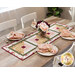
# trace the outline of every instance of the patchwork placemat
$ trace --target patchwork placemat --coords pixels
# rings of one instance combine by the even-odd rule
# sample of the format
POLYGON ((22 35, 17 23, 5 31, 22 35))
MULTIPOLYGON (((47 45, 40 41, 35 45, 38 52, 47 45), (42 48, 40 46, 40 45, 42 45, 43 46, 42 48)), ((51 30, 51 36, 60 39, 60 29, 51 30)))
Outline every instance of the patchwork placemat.
POLYGON ((46 36, 49 36, 47 37, 43 37, 39 36, 39 32, 37 31, 31 34, 30 34, 20 41, 12 43, 8 45, 2 47, 4 50, 17 57, 22 60, 26 59, 27 58, 36 52, 37 48, 37 45, 41 43, 51 43, 60 37, 59 33, 60 35, 60 33, 58 29, 61 28, 68 28, 70 30, 73 28, 69 28, 67 25, 57 24, 59 23, 54 23, 52 24, 51 25, 51 26, 47 32, 46 31, 46 36))

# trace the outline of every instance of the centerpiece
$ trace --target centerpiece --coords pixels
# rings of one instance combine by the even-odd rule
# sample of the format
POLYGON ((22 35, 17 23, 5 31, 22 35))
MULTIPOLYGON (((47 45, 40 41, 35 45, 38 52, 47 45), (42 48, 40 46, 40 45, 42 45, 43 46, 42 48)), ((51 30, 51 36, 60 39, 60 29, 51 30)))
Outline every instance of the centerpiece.
POLYGON ((45 37, 45 35, 48 30, 50 26, 46 21, 38 21, 36 27, 38 29, 39 33, 40 36, 45 37))

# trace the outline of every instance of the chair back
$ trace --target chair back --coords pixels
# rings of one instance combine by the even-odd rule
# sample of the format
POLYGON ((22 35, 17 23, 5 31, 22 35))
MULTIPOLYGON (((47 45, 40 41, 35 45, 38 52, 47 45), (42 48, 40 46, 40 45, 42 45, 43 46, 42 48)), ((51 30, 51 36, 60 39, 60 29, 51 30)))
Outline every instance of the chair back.
POLYGON ((16 19, 12 19, 14 20, 11 20, 0 23, 0 31, 6 30, 10 28, 14 28, 15 32, 16 30, 16 28, 17 24, 16 19))
POLYGON ((31 13, 22 17, 21 18, 22 28, 24 28, 24 24, 34 19, 38 19, 37 18, 36 12, 32 12, 34 13, 31 13))

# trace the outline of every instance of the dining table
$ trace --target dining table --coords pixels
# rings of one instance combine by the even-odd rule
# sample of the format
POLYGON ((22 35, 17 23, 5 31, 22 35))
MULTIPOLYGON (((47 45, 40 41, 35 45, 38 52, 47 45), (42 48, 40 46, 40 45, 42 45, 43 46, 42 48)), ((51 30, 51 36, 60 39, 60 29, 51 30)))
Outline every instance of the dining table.
MULTIPOLYGON (((33 55, 32 55, 23 61, 22 61, 14 56, 10 54, 4 50, 3 51, 2 46, 9 44, 5 41, 5 40, 0 43, 0 67, 52 67, 53 59, 55 56, 60 54, 66 51, 67 51, 74 41, 65 40, 60 37, 61 38, 59 38, 55 41, 52 43, 57 46, 59 50, 57 54, 52 56, 47 57, 39 55, 36 51, 33 55)), ((69 25, 67 24, 72 23, 72 21, 67 19, 60 18, 58 17, 53 16, 49 17, 43 20, 49 23, 50 24, 55 23, 56 22, 57 23, 63 24, 67 25, 65 24, 69 25)), ((21 32, 25 33, 25 35, 32 33, 30 32, 34 32, 37 30, 35 29, 30 26, 27 26, 29 27, 25 27, 24 29, 17 30, 19 31, 23 31, 21 32)), ((72 31, 75 32, 75 27, 74 25, 72 31)), ((2 37, 3 39, 3 36, 2 37)))

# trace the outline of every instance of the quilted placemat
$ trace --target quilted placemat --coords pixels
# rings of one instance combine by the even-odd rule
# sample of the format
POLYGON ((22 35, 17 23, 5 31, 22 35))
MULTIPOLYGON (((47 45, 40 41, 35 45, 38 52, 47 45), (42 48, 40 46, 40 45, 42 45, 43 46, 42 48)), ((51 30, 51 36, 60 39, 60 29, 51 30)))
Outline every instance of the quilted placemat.
POLYGON ((44 37, 42 37, 38 35, 40 33, 38 31, 34 32, 35 33, 30 34, 20 41, 12 43, 8 45, 2 47, 2 49, 3 49, 13 55, 22 60, 26 59, 27 58, 36 52, 37 48, 37 45, 41 43, 51 43, 60 37, 59 33, 60 34, 61 33, 57 30, 60 28, 68 28, 70 30, 73 28, 69 28, 67 25, 57 24, 59 23, 54 23, 52 24, 51 25, 51 26, 47 32, 46 35, 47 36, 50 38, 44 37))

